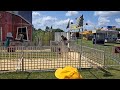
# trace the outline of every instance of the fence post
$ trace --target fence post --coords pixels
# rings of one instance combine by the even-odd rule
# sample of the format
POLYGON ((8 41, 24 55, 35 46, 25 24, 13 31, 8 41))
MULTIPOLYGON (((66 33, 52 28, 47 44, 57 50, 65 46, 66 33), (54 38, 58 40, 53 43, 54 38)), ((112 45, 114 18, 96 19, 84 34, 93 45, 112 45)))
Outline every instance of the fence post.
POLYGON ((24 71, 24 59, 22 57, 22 71, 24 71))
POLYGON ((79 60, 79 67, 81 71, 81 62, 82 58, 82 54, 79 50, 79 52, 80 56, 79 54, 80 60, 79 58, 80 62, 79 60))
POLYGON ((103 57, 104 63, 104 67, 106 67, 106 62, 105 59, 106 61, 105 56, 105 51, 103 51, 103 57))
MULTIPOLYGON (((24 51, 22 50, 22 71, 24 71, 24 51)), ((23 49, 23 48, 22 48, 23 49)))

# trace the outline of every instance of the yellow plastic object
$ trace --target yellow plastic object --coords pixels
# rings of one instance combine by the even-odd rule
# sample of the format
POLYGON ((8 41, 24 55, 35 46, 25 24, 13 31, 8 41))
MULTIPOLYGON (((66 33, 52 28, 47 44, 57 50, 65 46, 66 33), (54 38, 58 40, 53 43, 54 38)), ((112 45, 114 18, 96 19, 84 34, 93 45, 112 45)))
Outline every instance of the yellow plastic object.
POLYGON ((76 68, 69 66, 64 67, 66 68, 58 68, 55 72, 55 76, 59 79, 82 79, 82 77, 76 68))

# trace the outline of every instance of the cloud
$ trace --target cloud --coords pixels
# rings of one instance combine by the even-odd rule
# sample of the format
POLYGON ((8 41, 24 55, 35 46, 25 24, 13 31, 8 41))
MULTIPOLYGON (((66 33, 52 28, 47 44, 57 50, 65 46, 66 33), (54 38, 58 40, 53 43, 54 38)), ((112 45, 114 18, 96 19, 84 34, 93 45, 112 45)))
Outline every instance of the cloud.
POLYGON ((89 20, 87 20, 86 23, 88 23, 89 26, 94 26, 94 23, 89 20))
POLYGON ((120 26, 120 18, 116 18, 115 20, 120 26))
POLYGON ((68 23, 69 19, 65 20, 61 20, 56 22, 56 25, 63 25, 68 23))
POLYGON ((73 20, 70 20, 69 18, 65 20, 56 21, 55 24, 58 25, 67 25, 69 20, 71 21, 69 22, 73 22, 73 20))
POLYGON ((78 11, 68 11, 66 14, 66 16, 71 16, 79 14, 78 13, 78 11))
POLYGON ((67 25, 69 20, 72 22, 74 21, 69 19, 69 18, 64 20, 60 20, 55 17, 49 16, 42 16, 41 14, 41 16, 33 19, 33 23, 34 27, 38 29, 38 28, 45 29, 46 26, 53 26, 53 28, 60 28, 64 30, 64 27, 65 29, 67 25))
POLYGON ((94 16, 99 16, 104 17, 108 16, 106 17, 110 16, 120 14, 120 11, 95 11, 94 14, 94 16))
POLYGON ((85 28, 89 30, 92 29, 96 28, 95 25, 96 27, 95 23, 91 22, 93 21, 88 20, 84 22, 89 24, 84 26, 86 27, 85 28))
POLYGON ((38 16, 40 16, 40 13, 36 12, 33 12, 32 15, 33 17, 38 16))
POLYGON ((47 24, 47 26, 52 25, 55 21, 56 23, 57 18, 56 17, 46 16, 42 16, 42 15, 38 17, 36 16, 40 15, 38 13, 34 13, 33 22, 34 27, 38 29, 38 28, 42 28, 43 30, 43 26, 44 28, 47 24))
POLYGON ((32 15, 33 19, 33 23, 40 23, 38 24, 42 23, 46 23, 56 21, 58 19, 56 17, 46 16, 42 15, 38 12, 33 12, 32 15))
POLYGON ((118 15, 120 14, 120 11, 95 11, 94 14, 94 16, 99 16, 98 19, 98 26, 102 26, 107 25, 110 23, 109 17, 110 18, 111 16, 118 15))
POLYGON ((99 17, 98 20, 98 26, 102 26, 107 24, 111 21, 108 19, 110 17, 99 17))
POLYGON ((43 17, 41 20, 42 22, 51 21, 56 21, 58 19, 56 17, 46 16, 47 17, 43 17))
POLYGON ((48 27, 53 26, 53 28, 59 28, 65 30, 65 29, 67 25, 69 20, 72 22, 74 21, 69 19, 70 18, 66 19, 59 19, 55 17, 49 16, 44 15, 39 13, 40 12, 34 12, 32 13, 33 17, 32 19, 33 19, 32 23, 36 29, 39 29, 40 28, 44 30, 46 26, 50 26, 48 27))

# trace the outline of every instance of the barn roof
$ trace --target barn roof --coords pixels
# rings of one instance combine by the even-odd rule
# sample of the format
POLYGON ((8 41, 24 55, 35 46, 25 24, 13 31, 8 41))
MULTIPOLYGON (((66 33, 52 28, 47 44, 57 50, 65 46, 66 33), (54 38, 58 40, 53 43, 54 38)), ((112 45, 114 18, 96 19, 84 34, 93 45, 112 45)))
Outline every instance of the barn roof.
POLYGON ((24 20, 29 24, 32 25, 32 23, 25 19, 25 18, 18 14, 7 11, 6 12, 16 15, 17 16, 18 16, 24 20))

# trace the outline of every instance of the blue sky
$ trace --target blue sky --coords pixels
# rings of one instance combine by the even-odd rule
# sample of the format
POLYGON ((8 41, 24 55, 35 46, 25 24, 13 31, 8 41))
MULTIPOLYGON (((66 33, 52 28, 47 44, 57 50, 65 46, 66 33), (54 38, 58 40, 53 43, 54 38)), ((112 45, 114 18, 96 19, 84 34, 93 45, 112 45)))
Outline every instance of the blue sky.
POLYGON ((75 25, 76 21, 75 18, 80 17, 83 13, 84 17, 84 23, 88 23, 87 27, 86 25, 84 25, 84 29, 93 30, 95 28, 103 27, 111 25, 113 25, 117 27, 120 27, 120 11, 33 11, 32 14, 32 20, 34 27, 38 29, 38 28, 45 29, 46 26, 50 26, 48 27, 52 26, 54 28, 60 28, 64 30, 65 31, 67 31, 66 28, 68 21, 71 20, 75 25))

